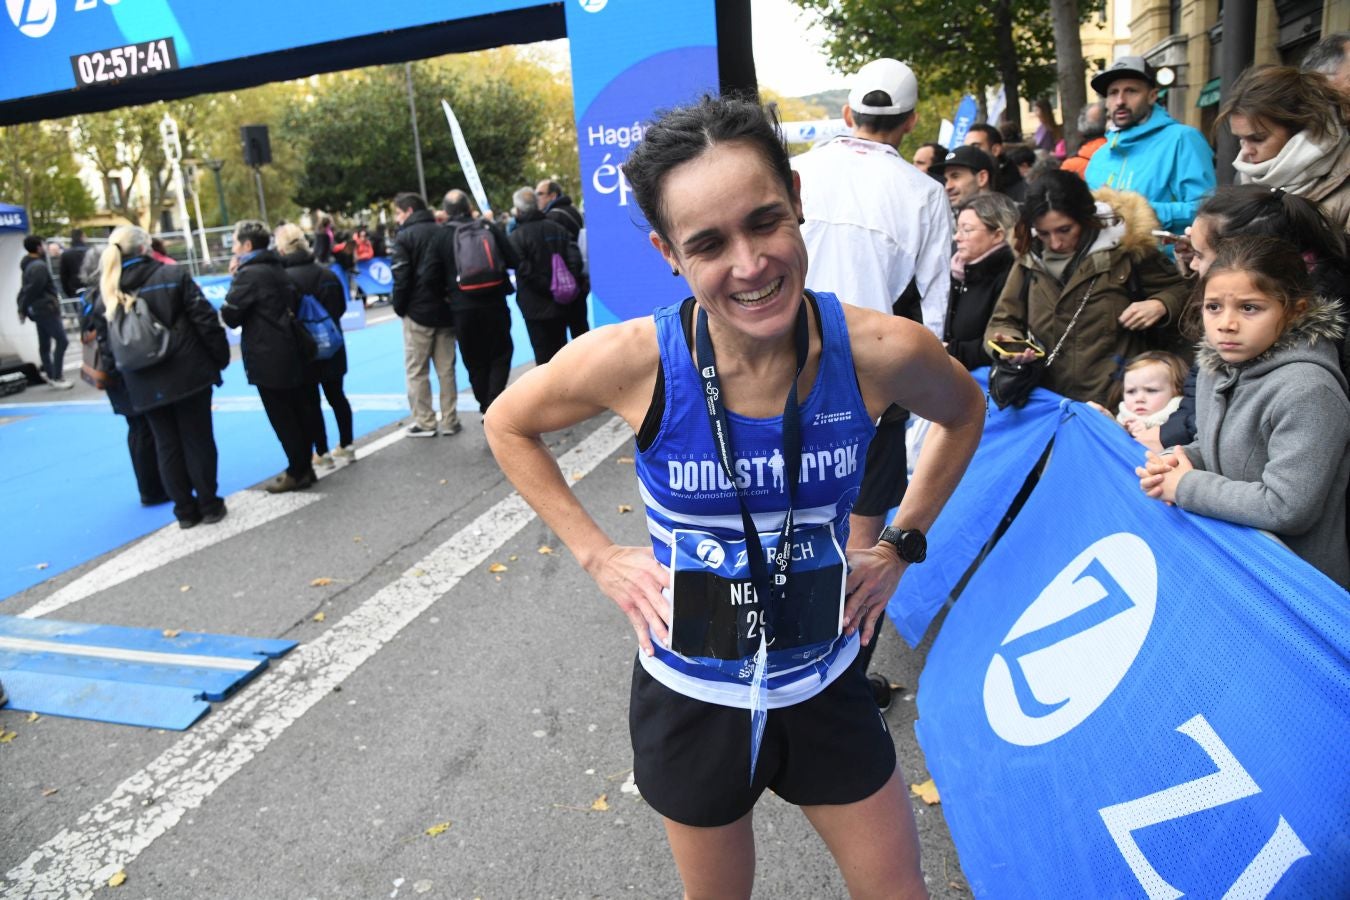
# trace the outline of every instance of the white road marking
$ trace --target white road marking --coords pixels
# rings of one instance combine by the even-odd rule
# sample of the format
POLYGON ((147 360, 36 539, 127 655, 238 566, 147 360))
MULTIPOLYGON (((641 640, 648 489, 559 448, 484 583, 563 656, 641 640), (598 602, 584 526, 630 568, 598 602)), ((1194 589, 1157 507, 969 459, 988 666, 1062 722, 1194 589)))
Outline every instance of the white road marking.
POLYGON ((20 613, 22 618, 36 618, 50 614, 101 591, 146 573, 231 537, 280 517, 321 499, 321 495, 297 493, 270 495, 262 491, 244 490, 227 497, 228 516, 218 524, 183 531, 173 522, 20 613))
MULTIPOLYGON (((88 897, 176 825, 188 811, 198 808, 221 785, 405 628, 535 518, 534 512, 513 492, 474 520, 314 640, 272 664, 269 674, 213 713, 141 771, 124 780, 107 799, 92 808, 6 873, 6 882, 0 883, 4 898, 53 898, 88 897)), ((588 473, 633 437, 626 423, 616 417, 603 424, 558 461, 571 482, 588 473)))
POLYGON ((0 636, 0 649, 20 652, 78 656, 152 665, 180 666, 238 671, 250 671, 258 665, 260 658, 225 657, 138 650, 107 646, 77 644, 26 638, 0 636))
MULTIPOLYGON (((17 615, 24 618, 36 618, 48 615, 110 587, 117 585, 318 501, 323 495, 296 492, 274 495, 259 490, 243 490, 226 498, 229 515, 219 524, 185 531, 171 523, 17 615)), ((403 439, 406 433, 401 428, 356 448, 357 460, 364 459, 403 439)), ((326 478, 349 464, 315 470, 318 478, 326 478)))

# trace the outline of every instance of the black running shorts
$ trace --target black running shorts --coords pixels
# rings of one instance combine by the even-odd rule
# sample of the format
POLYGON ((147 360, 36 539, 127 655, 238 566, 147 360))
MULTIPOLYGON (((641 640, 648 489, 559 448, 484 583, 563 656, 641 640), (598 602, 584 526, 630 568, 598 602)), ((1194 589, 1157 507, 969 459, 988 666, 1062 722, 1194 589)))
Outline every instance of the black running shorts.
POLYGON ((908 412, 892 405, 882 416, 874 436, 867 449, 859 494, 851 511, 853 515, 870 516, 883 516, 891 509, 899 505, 907 486, 907 455, 905 439, 908 412))
POLYGON ((630 732, 634 753, 635 782, 644 800, 660 814, 684 825, 711 827, 731 824, 751 810, 766 787, 794 805, 844 804, 866 799, 885 785, 896 767, 894 742, 862 672, 852 665, 816 697, 793 706, 769 710, 754 782, 749 781, 750 711, 691 699, 660 684, 635 661, 630 703, 630 732))

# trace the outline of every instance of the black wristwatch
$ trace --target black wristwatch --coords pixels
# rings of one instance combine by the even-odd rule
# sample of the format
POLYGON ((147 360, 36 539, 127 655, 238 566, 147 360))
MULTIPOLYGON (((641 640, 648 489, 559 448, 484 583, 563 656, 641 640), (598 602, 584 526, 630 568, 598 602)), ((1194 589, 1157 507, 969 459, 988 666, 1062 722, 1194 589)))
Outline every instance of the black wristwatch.
POLYGON ((915 529, 900 529, 893 526, 887 526, 882 531, 879 540, 894 545, 901 559, 910 564, 922 563, 926 559, 927 551, 927 542, 924 533, 915 529))

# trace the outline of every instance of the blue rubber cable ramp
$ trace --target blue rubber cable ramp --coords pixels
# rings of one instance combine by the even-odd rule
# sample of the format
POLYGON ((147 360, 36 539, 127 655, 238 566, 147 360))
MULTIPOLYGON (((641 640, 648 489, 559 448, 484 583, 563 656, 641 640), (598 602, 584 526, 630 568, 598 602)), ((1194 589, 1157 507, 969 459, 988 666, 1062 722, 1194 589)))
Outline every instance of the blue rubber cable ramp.
POLYGON ((210 710, 210 702, 222 700, 267 667, 270 660, 282 656, 298 645, 296 641, 242 636, 121 627, 0 615, 0 680, 9 696, 9 709, 112 723, 184 731, 210 710))

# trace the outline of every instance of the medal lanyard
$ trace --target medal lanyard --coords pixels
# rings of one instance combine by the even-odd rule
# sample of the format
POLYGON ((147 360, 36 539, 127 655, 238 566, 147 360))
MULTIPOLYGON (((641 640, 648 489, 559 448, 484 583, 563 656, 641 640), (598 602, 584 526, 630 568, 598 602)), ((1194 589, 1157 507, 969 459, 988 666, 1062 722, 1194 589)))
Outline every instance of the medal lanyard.
MULTIPOLYGON (((782 415, 782 452, 784 459, 784 484, 788 504, 774 560, 772 579, 766 567, 766 560, 756 527, 747 507, 744 492, 735 473, 726 412, 705 310, 699 307, 696 328, 696 346, 707 411, 720 466, 735 490, 742 517, 752 582, 762 608, 766 643, 772 641, 775 615, 786 595, 789 568, 792 555, 793 493, 800 474, 801 432, 797 384, 806 362, 809 344, 806 305, 804 300, 799 307, 795 325, 796 367, 782 415)), ((742 658, 755 652, 748 646, 748 637, 738 637, 742 658)))

